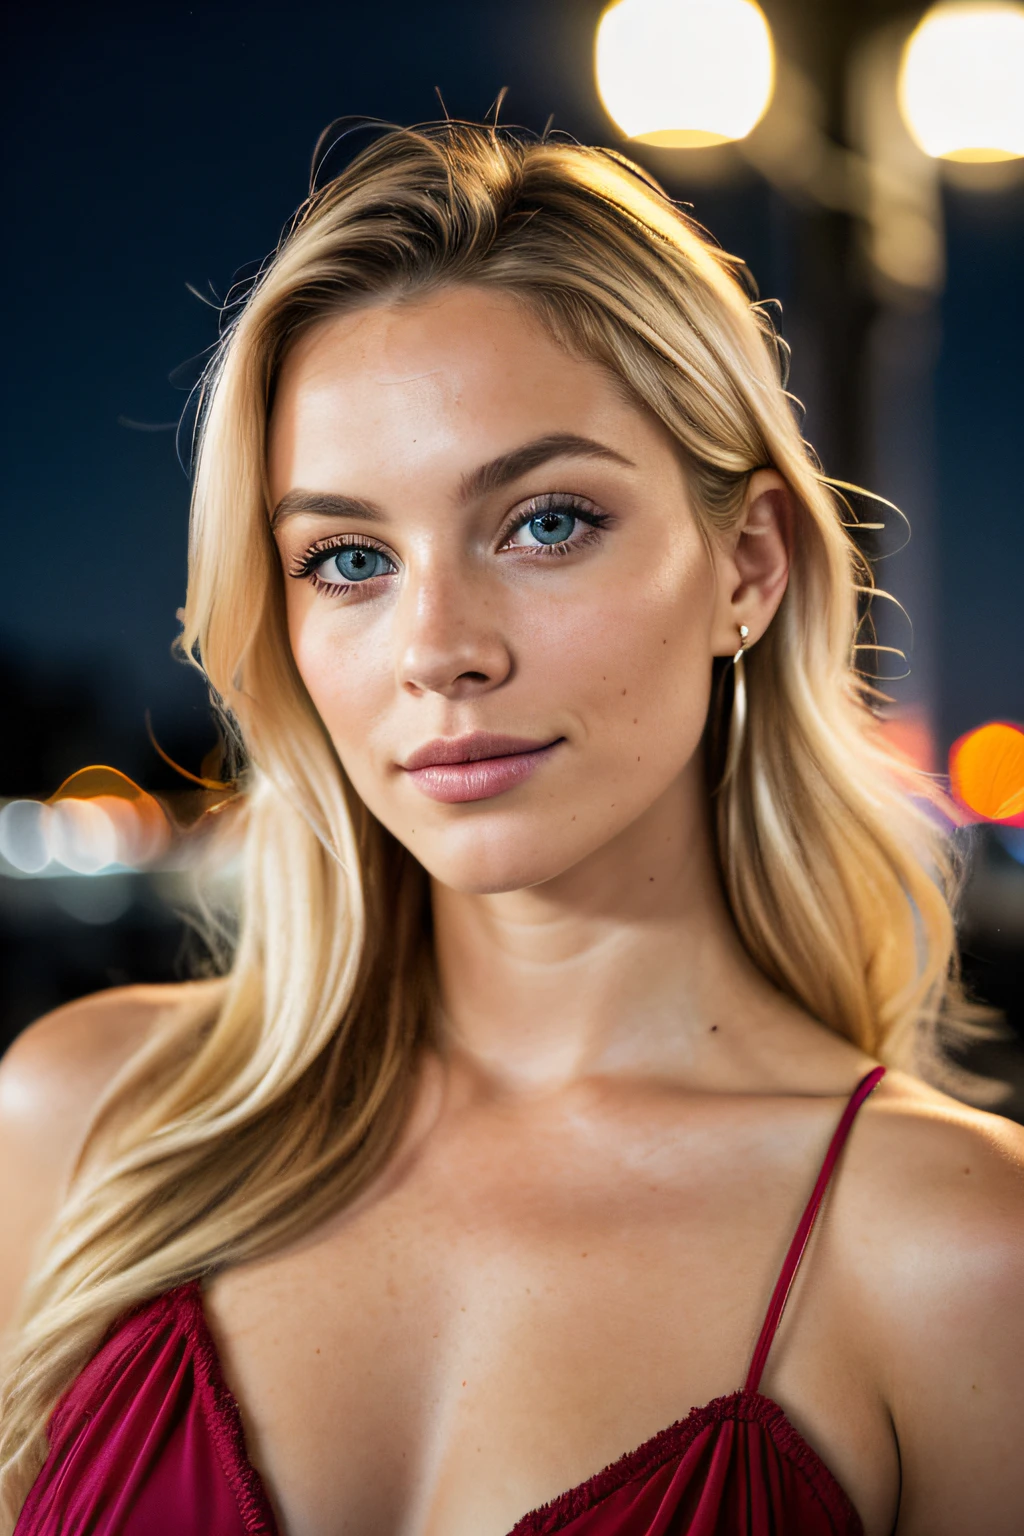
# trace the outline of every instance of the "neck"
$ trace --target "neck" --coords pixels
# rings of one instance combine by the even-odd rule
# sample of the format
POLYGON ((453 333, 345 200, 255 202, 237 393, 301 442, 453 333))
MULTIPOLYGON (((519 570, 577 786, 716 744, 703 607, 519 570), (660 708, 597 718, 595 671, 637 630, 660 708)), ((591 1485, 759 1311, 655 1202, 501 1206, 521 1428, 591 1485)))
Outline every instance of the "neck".
POLYGON ((760 1004, 773 990, 753 965, 739 941, 721 889, 704 787, 680 781, 624 833, 560 876, 528 889, 491 895, 469 894, 433 884, 435 938, 447 1046, 463 1061, 505 1089, 542 1090, 605 1072, 701 1075, 701 1057, 718 1031, 743 1016, 755 994, 760 1004))

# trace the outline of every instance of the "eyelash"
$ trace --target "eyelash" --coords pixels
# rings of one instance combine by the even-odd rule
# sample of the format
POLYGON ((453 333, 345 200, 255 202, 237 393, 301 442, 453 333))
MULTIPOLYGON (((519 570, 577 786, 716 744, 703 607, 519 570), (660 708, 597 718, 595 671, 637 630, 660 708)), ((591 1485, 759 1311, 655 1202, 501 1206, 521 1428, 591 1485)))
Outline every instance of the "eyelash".
MULTIPOLYGON (((545 493, 530 499, 526 509, 502 533, 499 548, 506 550, 513 536, 535 518, 551 512, 569 512, 586 528, 581 536, 551 544, 521 547, 518 556, 530 558, 563 558, 574 550, 591 545, 599 540, 603 531, 613 521, 610 516, 600 511, 584 498, 565 493, 545 493)), ((311 545, 288 572, 292 578, 309 580, 317 592, 332 597, 344 596, 360 583, 325 582, 318 574, 318 567, 335 551, 355 547, 375 550, 391 561, 388 549, 371 538, 354 534, 330 536, 311 545)))

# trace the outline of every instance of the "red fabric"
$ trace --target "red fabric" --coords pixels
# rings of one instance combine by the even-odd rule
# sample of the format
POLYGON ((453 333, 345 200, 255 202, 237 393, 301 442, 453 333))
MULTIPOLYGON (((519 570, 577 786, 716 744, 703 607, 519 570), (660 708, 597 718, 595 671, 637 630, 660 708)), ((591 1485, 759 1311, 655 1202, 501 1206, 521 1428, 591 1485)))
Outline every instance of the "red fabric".
POLYGON ((522 1519, 509 1536, 672 1536, 848 1536, 863 1536, 863 1527, 849 1499, 816 1454, 797 1433, 777 1404, 759 1394, 742 1392, 706 1404, 590 1480, 522 1519))
POLYGON ((50 1420, 50 1454, 26 1501, 16 1526, 16 1536, 277 1536, 273 1514, 257 1473, 248 1463, 237 1405, 224 1383, 203 1314, 198 1286, 193 1283, 162 1296, 125 1320, 72 1385, 50 1420))
MULTIPOLYGON (((258 1475, 247 1459, 238 1406, 224 1382, 203 1313, 199 1284, 193 1281, 145 1305, 123 1320, 65 1395, 50 1421, 50 1452, 21 1512, 14 1536, 278 1536, 272 1509, 258 1475)), ((608 1468, 518 1522, 510 1536, 791 1536, 864 1536, 861 1522, 846 1493, 776 1404, 757 1390, 767 1356, 836 1161, 861 1104, 885 1072, 877 1067, 862 1080, 846 1106, 780 1274, 743 1390, 700 1407, 608 1468)))

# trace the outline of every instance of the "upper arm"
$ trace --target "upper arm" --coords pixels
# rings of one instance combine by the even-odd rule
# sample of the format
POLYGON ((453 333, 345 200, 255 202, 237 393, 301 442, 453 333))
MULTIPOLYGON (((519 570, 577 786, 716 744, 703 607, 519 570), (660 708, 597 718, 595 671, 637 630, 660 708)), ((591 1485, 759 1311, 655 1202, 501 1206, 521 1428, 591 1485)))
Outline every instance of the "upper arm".
POLYGON ((57 1214, 99 1099, 120 1068, 144 1041, 156 1015, 166 1007, 165 994, 174 988, 128 987, 97 994, 62 1007, 33 1024, 18 1037, 0 1062, 0 1289, 0 1331, 9 1325, 44 1236, 57 1214))
POLYGON ((1024 1405, 1024 1131, 1009 1122, 971 1112, 934 1128, 934 1156, 913 1180, 917 1211, 905 1213, 904 1236, 895 1242, 888 1270, 892 1291, 885 1328, 890 1377, 890 1406, 899 1446, 902 1482, 899 1536, 959 1536, 966 1531, 985 1531, 987 1536, 1010 1536, 1021 1529, 1024 1516, 1024 1458, 1020 1453, 1024 1405))

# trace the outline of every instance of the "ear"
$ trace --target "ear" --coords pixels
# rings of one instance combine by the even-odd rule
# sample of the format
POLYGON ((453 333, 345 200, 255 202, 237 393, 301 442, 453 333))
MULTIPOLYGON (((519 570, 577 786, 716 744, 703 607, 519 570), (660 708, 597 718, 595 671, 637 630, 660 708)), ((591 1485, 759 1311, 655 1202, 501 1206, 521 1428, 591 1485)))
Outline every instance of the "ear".
POLYGON ((794 521, 792 496, 785 479, 774 469, 759 469, 750 476, 739 521, 728 533, 713 539, 717 589, 712 632, 712 654, 733 656, 739 645, 739 625, 748 626, 747 647, 752 646, 766 631, 782 600, 788 580, 794 521))

